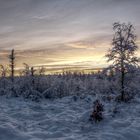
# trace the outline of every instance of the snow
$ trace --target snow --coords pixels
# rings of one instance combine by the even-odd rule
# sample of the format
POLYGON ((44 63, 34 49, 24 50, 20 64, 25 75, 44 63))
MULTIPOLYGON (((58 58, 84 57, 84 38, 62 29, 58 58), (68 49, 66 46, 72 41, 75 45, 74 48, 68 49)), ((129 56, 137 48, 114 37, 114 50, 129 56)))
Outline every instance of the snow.
POLYGON ((92 122, 89 121, 89 117, 92 111, 93 101, 96 99, 95 96, 88 96, 84 98, 77 97, 77 99, 75 102, 75 97, 70 96, 62 98, 51 100, 43 100, 38 103, 20 98, 9 98, 1 97, 0 100, 0 140, 139 140, 140 138, 139 132, 140 128, 140 107, 139 103, 140 103, 139 99, 131 101, 131 103, 118 103, 114 102, 102 101, 104 105, 105 110, 103 114, 104 116, 104 120, 98 123, 92 122), (118 113, 112 113, 115 107, 118 113))

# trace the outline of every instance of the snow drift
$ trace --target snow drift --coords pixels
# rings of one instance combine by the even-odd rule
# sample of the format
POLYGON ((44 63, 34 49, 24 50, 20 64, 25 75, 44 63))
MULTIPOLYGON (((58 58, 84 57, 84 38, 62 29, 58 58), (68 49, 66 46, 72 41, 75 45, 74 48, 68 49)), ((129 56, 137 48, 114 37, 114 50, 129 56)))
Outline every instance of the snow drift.
POLYGON ((43 100, 39 103, 34 102, 20 98, 12 98, 8 99, 4 97, 0 97, 0 140, 79 140, 77 139, 86 140, 139 140, 140 138, 139 132, 140 128, 140 102, 139 98, 133 100, 128 104, 123 103, 119 104, 114 102, 102 101, 104 105, 105 110, 103 116, 104 114, 104 120, 99 123, 93 123, 89 121, 89 117, 92 110, 93 102, 96 98, 95 96, 86 96, 82 98, 78 97, 71 96, 69 97, 65 97, 60 99, 48 100, 43 100), (117 109, 116 113, 114 113, 114 109, 117 109))

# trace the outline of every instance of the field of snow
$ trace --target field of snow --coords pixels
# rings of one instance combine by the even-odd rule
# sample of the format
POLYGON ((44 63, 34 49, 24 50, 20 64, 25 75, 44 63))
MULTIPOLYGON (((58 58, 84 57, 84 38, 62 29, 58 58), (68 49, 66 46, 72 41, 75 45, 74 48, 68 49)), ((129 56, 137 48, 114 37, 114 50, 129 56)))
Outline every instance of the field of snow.
POLYGON ((0 140, 140 140, 140 104, 139 100, 132 101, 131 103, 126 104, 122 103, 118 104, 116 103, 112 103, 105 101, 103 102, 105 110, 104 113, 104 121, 97 123, 91 123, 89 120, 89 116, 92 110, 93 102, 96 98, 88 96, 83 99, 78 98, 76 102, 73 97, 66 97, 61 99, 49 100, 44 100, 38 103, 33 102, 28 100, 24 100, 20 98, 12 98, 8 99, 4 97, 0 97, 0 140), (116 106, 118 113, 114 114, 113 111, 116 106))

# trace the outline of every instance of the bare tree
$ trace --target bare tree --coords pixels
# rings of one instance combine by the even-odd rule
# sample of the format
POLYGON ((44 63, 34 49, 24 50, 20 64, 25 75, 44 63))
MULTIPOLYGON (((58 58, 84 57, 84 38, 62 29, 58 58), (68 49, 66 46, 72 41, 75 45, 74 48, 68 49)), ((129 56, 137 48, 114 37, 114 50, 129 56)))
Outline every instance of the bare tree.
POLYGON ((32 68, 31 66, 31 76, 34 77, 35 75, 35 71, 36 71, 33 66, 32 68))
POLYGON ((38 72, 40 76, 41 76, 45 75, 46 69, 46 68, 42 66, 43 67, 40 67, 38 72))
POLYGON ((24 63, 23 62, 24 68, 23 73, 25 76, 29 76, 30 74, 30 66, 28 64, 24 63))
POLYGON ((10 66, 9 64, 10 68, 10 74, 12 82, 14 82, 14 78, 15 70, 15 52, 13 48, 10 55, 9 54, 10 66))
POLYGON ((0 65, 0 73, 1 77, 5 78, 8 70, 7 67, 3 66, 5 65, 0 65))
POLYGON ((113 63, 112 67, 120 71, 121 75, 120 80, 121 78, 121 99, 123 102, 124 98, 124 93, 125 95, 124 87, 125 75, 128 71, 129 73, 129 67, 133 65, 137 65, 138 61, 139 61, 137 57, 135 56, 135 52, 138 48, 138 47, 135 42, 136 42, 136 36, 134 32, 134 28, 132 24, 128 23, 129 24, 122 23, 122 24, 118 22, 113 24, 113 29, 115 33, 114 36, 112 43, 113 47, 112 49, 109 49, 109 53, 105 56, 108 57, 108 61, 112 61, 113 63))
POLYGON ((35 78, 35 73, 36 69, 35 71, 34 67, 31 67, 31 71, 32 83, 33 87, 35 82, 34 76, 35 78))

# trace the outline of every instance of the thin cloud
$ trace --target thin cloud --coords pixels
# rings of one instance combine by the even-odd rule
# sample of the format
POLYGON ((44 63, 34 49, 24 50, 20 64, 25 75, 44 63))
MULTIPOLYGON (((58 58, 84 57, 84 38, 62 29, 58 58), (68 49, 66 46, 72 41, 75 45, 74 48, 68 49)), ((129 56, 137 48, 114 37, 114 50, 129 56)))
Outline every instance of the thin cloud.
POLYGON ((17 67, 21 66, 23 62, 26 62, 33 65, 46 64, 56 65, 59 64, 63 65, 82 63, 85 65, 89 65, 94 66, 103 65, 106 63, 102 59, 105 53, 111 45, 112 36, 113 34, 112 27, 112 23, 116 21, 125 22, 131 22, 134 24, 138 38, 138 45, 140 38, 140 32, 139 28, 140 24, 140 20, 139 16, 140 10, 140 1, 138 0, 99 0, 44 0, 1 0, 0 3, 0 51, 2 52, 0 55, 0 62, 4 64, 8 64, 7 56, 10 50, 14 48, 16 50, 18 59, 16 63, 17 67), (8 49, 8 52, 3 51, 8 49))

